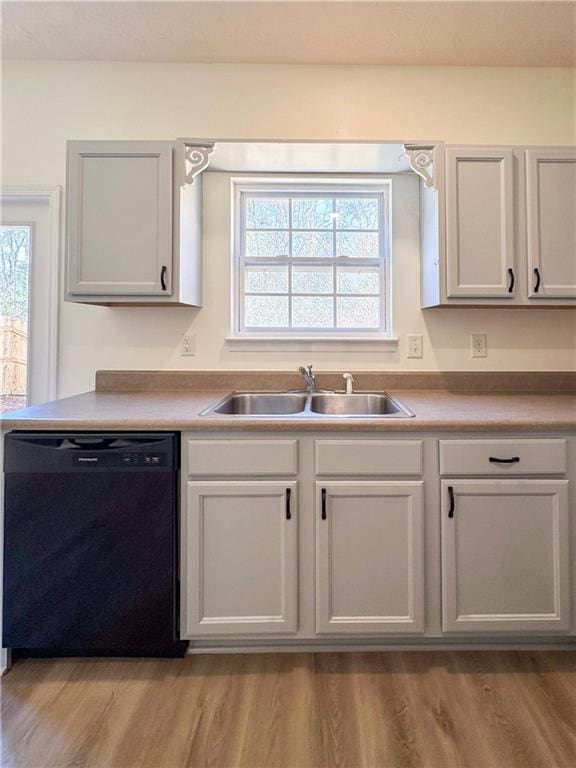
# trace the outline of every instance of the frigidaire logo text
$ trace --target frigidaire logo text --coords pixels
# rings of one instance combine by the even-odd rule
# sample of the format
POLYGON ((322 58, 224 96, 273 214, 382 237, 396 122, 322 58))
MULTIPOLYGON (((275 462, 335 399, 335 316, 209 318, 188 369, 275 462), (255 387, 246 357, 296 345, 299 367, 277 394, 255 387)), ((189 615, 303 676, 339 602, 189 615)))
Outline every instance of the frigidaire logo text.
POLYGON ((78 457, 77 461, 78 460, 80 462, 96 462, 98 461, 98 457, 78 457))

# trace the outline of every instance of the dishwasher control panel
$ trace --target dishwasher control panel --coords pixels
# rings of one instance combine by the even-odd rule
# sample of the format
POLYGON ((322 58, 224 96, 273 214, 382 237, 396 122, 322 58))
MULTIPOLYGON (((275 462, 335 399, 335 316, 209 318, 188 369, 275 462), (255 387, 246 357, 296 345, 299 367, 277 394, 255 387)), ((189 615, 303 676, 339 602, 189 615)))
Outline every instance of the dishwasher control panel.
POLYGON ((166 467, 167 463, 167 455, 162 452, 156 452, 152 451, 144 453, 134 452, 108 452, 94 451, 96 452, 71 454, 72 464, 77 467, 111 467, 141 468, 166 467))
POLYGON ((4 470, 6 474, 30 473, 41 474, 53 473, 102 472, 110 471, 115 473, 177 471, 179 463, 178 441, 180 436, 175 433, 163 433, 75 432, 65 433, 13 431, 5 436, 7 449, 4 458, 4 470))
POLYGON ((122 455, 122 461, 124 465, 133 466, 158 466, 156 465, 164 466, 166 463, 166 458, 165 454, 157 453, 127 453, 122 455))

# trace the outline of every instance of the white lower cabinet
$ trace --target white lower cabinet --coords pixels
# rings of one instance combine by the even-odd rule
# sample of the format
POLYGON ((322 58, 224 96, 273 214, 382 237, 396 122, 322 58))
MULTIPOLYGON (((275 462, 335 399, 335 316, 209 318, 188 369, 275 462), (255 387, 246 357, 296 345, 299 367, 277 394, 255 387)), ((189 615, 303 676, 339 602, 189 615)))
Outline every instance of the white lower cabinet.
POLYGON ((317 482, 316 533, 316 632, 321 633, 370 634, 403 634, 424 632, 424 577, 423 482, 317 482))
POLYGON ((485 633, 512 632, 535 633, 564 632, 570 629, 569 522, 568 481, 564 480, 443 480, 441 484, 442 502, 442 531, 443 629, 447 632, 485 633))
POLYGON ((183 586, 184 619, 183 636, 191 638, 201 635, 246 635, 266 633, 288 633, 296 631, 297 567, 297 483, 293 481, 255 482, 188 482, 185 527, 186 580, 183 586))
POLYGON ((336 436, 261 432, 253 434, 183 435, 183 481, 181 599, 181 636, 202 645, 293 643, 398 643, 403 636, 430 641, 460 642, 465 637, 490 643, 505 635, 531 642, 548 635, 576 638, 575 614, 576 532, 570 522, 576 500, 569 492, 576 465, 576 440, 571 436, 452 436, 400 439, 362 434, 336 436))

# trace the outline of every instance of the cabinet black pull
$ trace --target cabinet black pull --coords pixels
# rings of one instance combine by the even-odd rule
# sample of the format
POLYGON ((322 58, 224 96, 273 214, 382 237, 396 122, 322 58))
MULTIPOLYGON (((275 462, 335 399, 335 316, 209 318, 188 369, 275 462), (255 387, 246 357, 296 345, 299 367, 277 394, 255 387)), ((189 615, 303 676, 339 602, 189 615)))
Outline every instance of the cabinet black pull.
POLYGON ((520 457, 515 456, 511 458, 501 458, 489 456, 489 462, 494 463, 498 463, 511 464, 520 462, 520 457))
POLYGON ((512 268, 508 268, 508 273, 510 278, 510 282, 508 290, 509 293, 513 293, 514 289, 515 281, 515 277, 514 272, 512 268))
POLYGON ((539 269, 540 268, 534 268, 534 273, 536 277, 536 281, 534 289, 534 293, 538 293, 539 291, 540 286, 541 282, 541 278, 540 274, 539 269))
POLYGON ((321 488, 321 508, 322 506, 321 515, 321 519, 326 521, 327 517, 327 508, 326 493, 327 493, 325 488, 321 488))
POLYGON ((453 519, 455 508, 455 500, 453 487, 449 485, 448 489, 449 499, 449 504, 448 517, 453 519))
POLYGON ((160 278, 162 291, 166 291, 167 290, 166 279, 167 267, 162 265, 160 278))
POLYGON ((287 520, 291 520, 291 489, 287 487, 286 492, 286 518, 287 520))

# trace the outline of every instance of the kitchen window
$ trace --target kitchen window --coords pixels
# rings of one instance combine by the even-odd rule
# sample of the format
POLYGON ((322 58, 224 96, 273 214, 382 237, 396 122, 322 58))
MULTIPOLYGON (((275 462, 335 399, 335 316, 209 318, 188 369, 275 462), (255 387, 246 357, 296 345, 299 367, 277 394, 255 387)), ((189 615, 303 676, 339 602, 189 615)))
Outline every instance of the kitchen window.
POLYGON ((289 183, 234 183, 234 268, 233 333, 237 338, 360 339, 390 339, 390 247, 389 182, 381 180, 377 183, 313 183, 293 180, 289 183))

